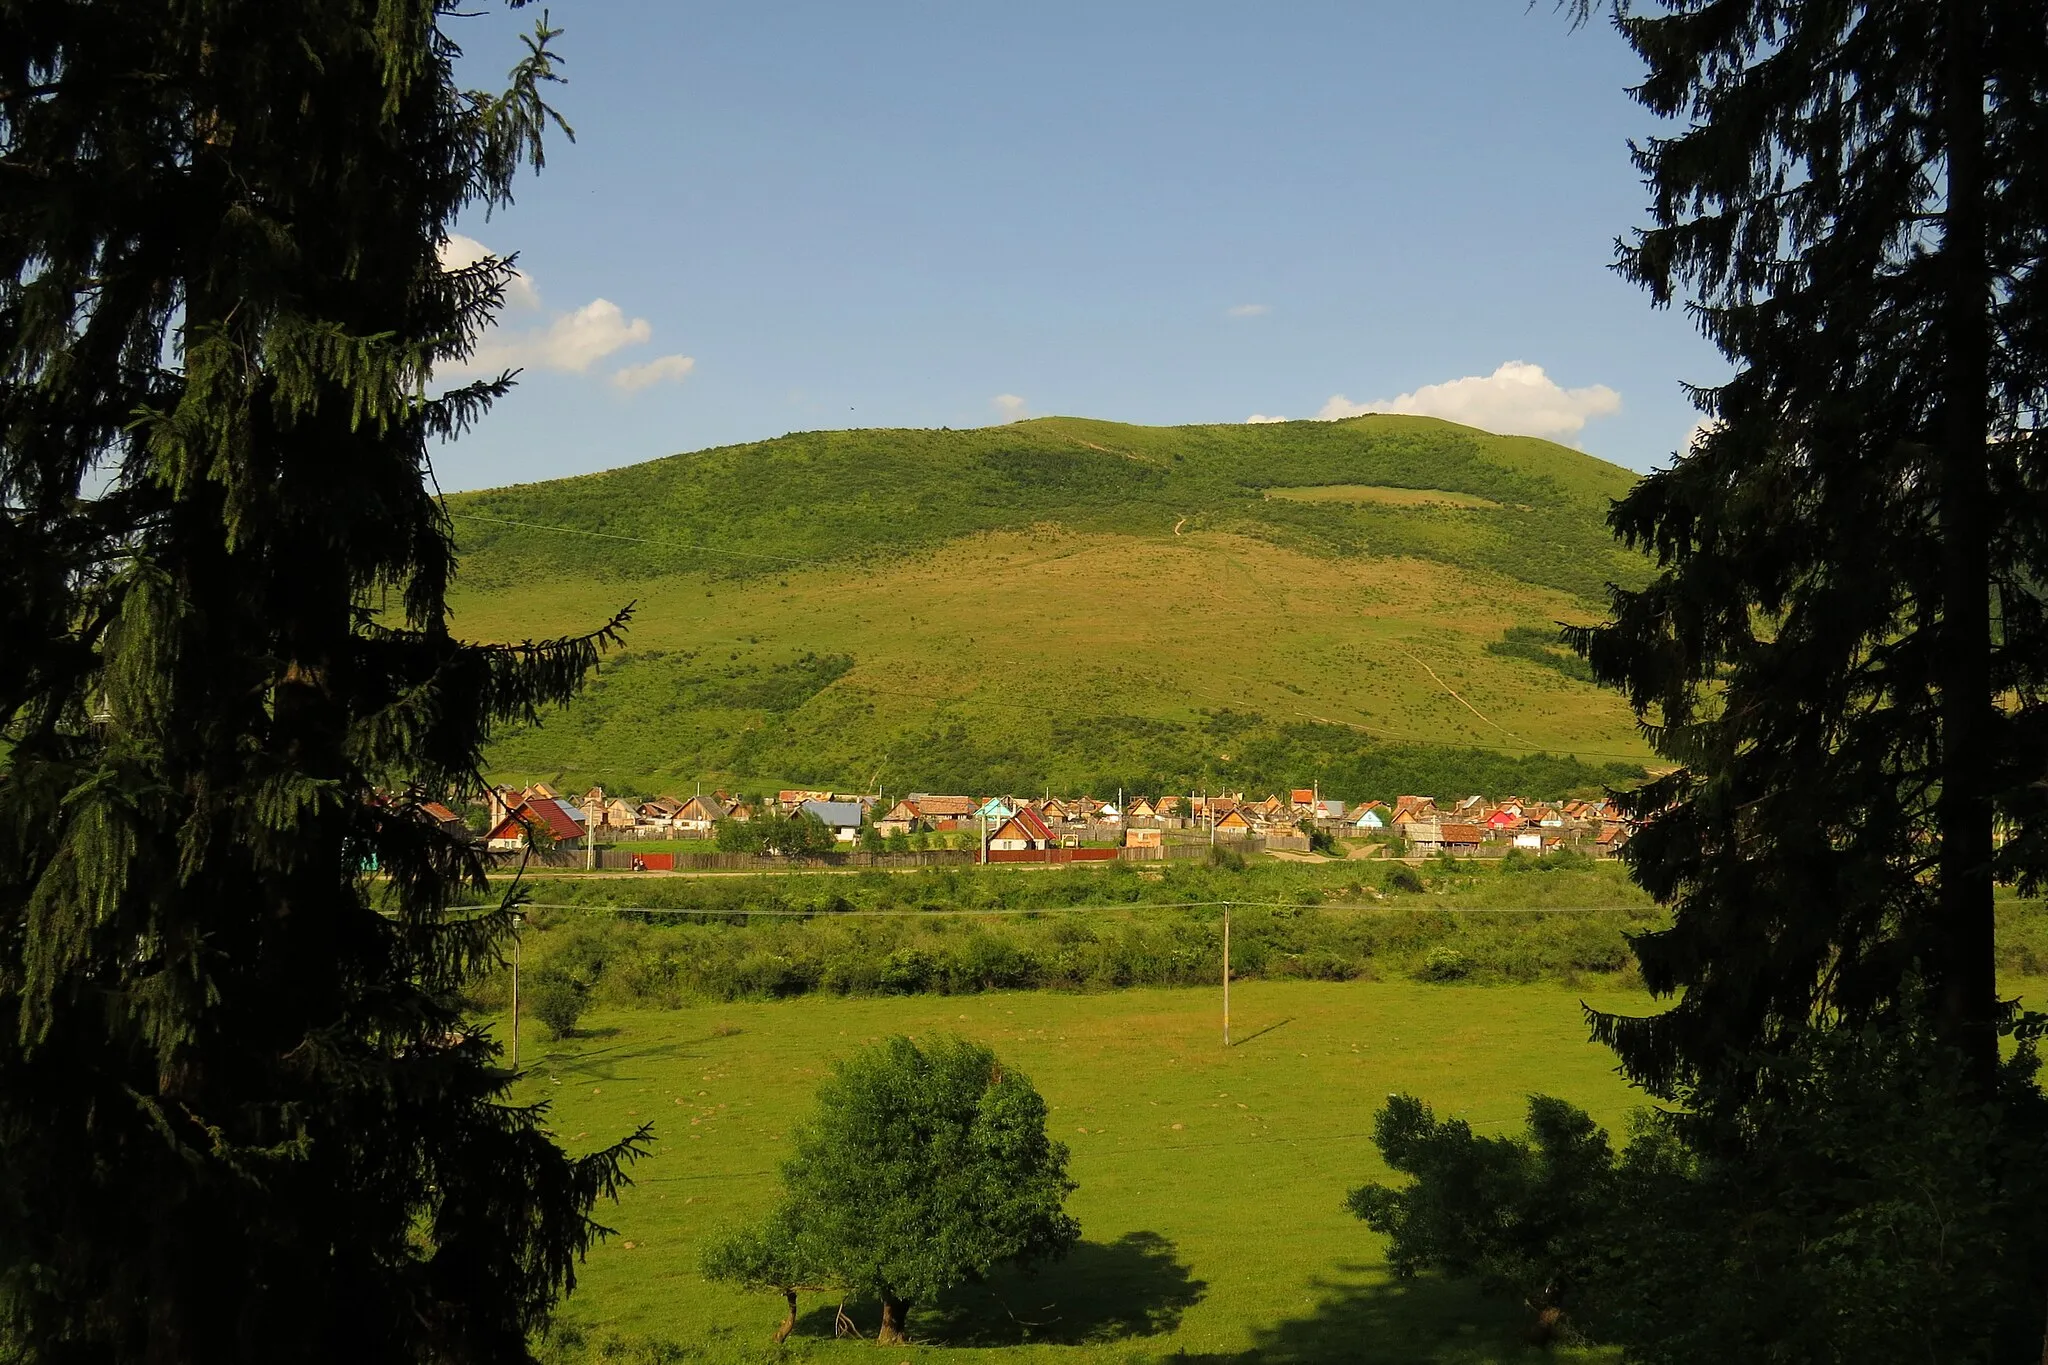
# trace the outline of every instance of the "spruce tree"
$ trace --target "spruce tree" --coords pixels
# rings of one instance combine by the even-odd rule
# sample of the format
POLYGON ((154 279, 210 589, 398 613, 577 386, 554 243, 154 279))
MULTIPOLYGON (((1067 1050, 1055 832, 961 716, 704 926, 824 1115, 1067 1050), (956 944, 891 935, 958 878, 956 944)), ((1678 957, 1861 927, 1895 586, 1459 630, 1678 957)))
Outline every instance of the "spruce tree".
POLYGON ((463 207, 503 205, 522 166, 538 167, 557 62, 543 18, 504 95, 468 94, 454 81, 453 0, 0 0, 0 736, 0 1341, 31 1361, 520 1361, 594 1236, 593 1201, 614 1191, 633 1142, 573 1160, 548 1138, 542 1111, 510 1103, 498 1044, 463 1017, 458 990, 505 945, 511 911, 489 904, 478 854, 417 810, 417 799, 477 790, 479 754, 493 726, 567 698, 619 622, 588 637, 504 647, 461 642, 445 607, 454 542, 431 481, 430 447, 465 430, 510 383, 509 375, 437 393, 431 375, 466 356, 510 278, 503 259, 444 273, 438 252, 463 207))
POLYGON ((1637 942, 1647 983, 1680 1000, 1655 1018, 1597 1017, 1631 1076, 1661 1094, 1745 1093, 1757 1061, 1813 1022, 1884 1019, 1924 985, 1936 1036, 1986 1089, 1994 1083, 1999 1026, 1993 934, 1993 882, 2041 883, 2048 848, 2048 466, 2040 421, 2048 400, 2048 8, 2032 0, 1666 0, 1653 7, 1621 2, 1614 19, 1649 70, 1636 98, 1679 127, 1636 148, 1653 223, 1621 246, 1621 268, 1664 306, 1681 299, 1734 366, 1729 382, 1696 393, 1708 422, 1670 467, 1644 479, 1613 512, 1617 533, 1653 554, 1660 570, 1642 591, 1615 591, 1610 624, 1575 636, 1601 678, 1624 688, 1674 770, 1630 798, 1645 827, 1628 848, 1636 878, 1675 911, 1671 927, 1637 942))

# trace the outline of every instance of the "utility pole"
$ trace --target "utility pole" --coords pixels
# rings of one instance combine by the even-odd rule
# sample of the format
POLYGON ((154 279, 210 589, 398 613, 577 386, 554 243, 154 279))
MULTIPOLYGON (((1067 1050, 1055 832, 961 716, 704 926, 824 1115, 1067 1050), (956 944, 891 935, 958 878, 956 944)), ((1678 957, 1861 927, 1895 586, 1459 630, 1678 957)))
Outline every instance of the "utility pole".
POLYGON ((988 837, 986 808, 985 804, 979 813, 980 829, 980 838, 979 842, 980 852, 980 863, 985 866, 988 861, 988 837))
POLYGON ((1223 908, 1223 973, 1222 977, 1223 999, 1223 1043, 1227 1049, 1230 1045, 1230 904, 1226 901, 1223 908))
POLYGON ((514 913, 514 955, 511 998, 512 1069, 516 1074, 519 1069, 520 1050, 519 1035, 519 999, 521 940, 520 929, 523 925, 523 916, 514 913))

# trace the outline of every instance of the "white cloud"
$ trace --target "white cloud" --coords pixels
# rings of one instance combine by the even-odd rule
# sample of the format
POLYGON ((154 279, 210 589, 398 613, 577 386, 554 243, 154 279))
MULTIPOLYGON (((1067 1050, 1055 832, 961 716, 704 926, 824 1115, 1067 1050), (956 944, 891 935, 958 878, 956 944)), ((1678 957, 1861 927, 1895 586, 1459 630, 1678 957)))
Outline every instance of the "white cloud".
POLYGON ((1028 405, 1024 398, 1014 394, 1004 393, 996 396, 991 400, 1002 421, 1006 423, 1020 420, 1028 415, 1028 405))
POLYGON ((1317 415, 1324 420, 1335 420, 1371 412, 1432 416, 1502 434, 1521 434, 1561 440, 1576 436, 1589 420, 1619 411, 1621 395, 1604 384, 1566 390, 1549 378, 1541 366, 1513 360, 1498 367, 1491 375, 1466 377, 1423 387, 1390 399, 1356 404, 1342 394, 1331 396, 1317 415))
MULTIPOLYGON (((440 264, 444 270, 460 270, 497 254, 476 239, 460 234, 452 234, 439 250, 440 264)), ((537 308, 541 304, 538 291, 529 275, 515 268, 507 282, 505 296, 506 306, 516 308, 537 308)))
POLYGON ((1245 419, 1246 424, 1268 424, 1281 423, 1291 420, 1284 416, 1272 416, 1260 414, 1252 414, 1245 419))
POLYGON ((467 367, 471 369, 533 368, 582 374, 598 361, 625 347, 645 343, 652 335, 651 323, 642 318, 628 319, 618 305, 600 297, 574 311, 557 315, 547 326, 516 332, 492 331, 484 335, 467 367))
POLYGON ((1254 317, 1268 314, 1271 310, 1269 305, 1261 303, 1248 303, 1234 306, 1226 309, 1226 316, 1234 318, 1254 317))
POLYGON ((610 381, 613 386, 625 392, 632 393, 665 381, 680 382, 694 370, 695 360, 691 357, 679 354, 669 354, 638 365, 625 367, 612 374, 610 381))

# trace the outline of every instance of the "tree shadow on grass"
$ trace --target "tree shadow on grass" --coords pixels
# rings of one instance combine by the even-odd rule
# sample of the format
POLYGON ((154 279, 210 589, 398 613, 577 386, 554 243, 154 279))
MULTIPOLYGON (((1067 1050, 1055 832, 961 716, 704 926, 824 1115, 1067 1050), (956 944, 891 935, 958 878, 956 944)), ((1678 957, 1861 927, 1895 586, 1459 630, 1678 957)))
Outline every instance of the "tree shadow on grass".
POLYGON ((1240 1352, 1174 1356, 1177 1365, 1327 1365, 1389 1365, 1428 1362, 1432 1365, 1504 1365, 1508 1362, 1613 1362, 1619 1355, 1599 1349, 1544 1348, 1527 1341, 1528 1314, 1517 1305, 1481 1296, 1472 1285, 1425 1276, 1409 1280, 1384 1279, 1384 1266, 1352 1265, 1337 1266, 1339 1277, 1313 1281, 1316 1303, 1309 1313, 1254 1330, 1252 1347, 1240 1352))
MULTIPOLYGON (((1155 1232, 1131 1232, 1111 1243, 1081 1242, 1063 1260, 1031 1271, 1003 1270, 983 1282, 952 1289, 933 1304, 915 1306, 910 1321, 911 1337, 922 1344, 962 1347, 1005 1347, 1027 1344, 1082 1345, 1158 1335, 1176 1330, 1185 1311, 1200 1300, 1206 1288, 1176 1256, 1175 1244, 1155 1232)), ((826 1303, 802 1316, 798 1331, 809 1336, 832 1336, 836 1305, 826 1303)), ((846 1309, 863 1331, 871 1333, 880 1316, 877 1305, 851 1300, 846 1309)))

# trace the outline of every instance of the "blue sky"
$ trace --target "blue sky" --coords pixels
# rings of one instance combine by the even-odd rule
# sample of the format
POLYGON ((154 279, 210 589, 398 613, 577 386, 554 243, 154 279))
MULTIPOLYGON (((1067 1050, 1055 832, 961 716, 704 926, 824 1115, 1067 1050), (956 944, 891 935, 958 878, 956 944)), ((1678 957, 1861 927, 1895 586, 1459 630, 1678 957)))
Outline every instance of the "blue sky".
MULTIPOLYGON (((1609 269, 1615 237, 1643 220, 1644 193, 1625 146, 1654 125, 1625 95, 1637 63, 1608 28, 1573 31, 1545 0, 1409 0, 1405 3, 969 3, 555 0, 569 80, 554 100, 576 128, 509 210, 463 223, 464 238, 500 254, 516 251, 527 282, 484 347, 489 359, 528 366, 520 387, 479 430, 436 456, 447 489, 530 481, 799 430, 851 426, 980 426, 1019 415, 1081 415, 1152 424, 1316 417, 1372 408, 1426 411, 1555 437, 1635 469, 1664 461, 1697 420, 1678 383, 1716 380, 1722 365, 1680 312, 1659 312, 1609 269)), ((535 9, 454 22, 475 85, 496 80, 535 9)))

